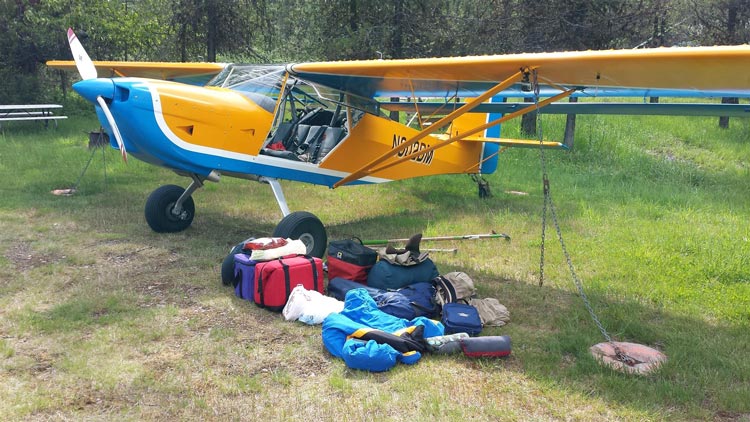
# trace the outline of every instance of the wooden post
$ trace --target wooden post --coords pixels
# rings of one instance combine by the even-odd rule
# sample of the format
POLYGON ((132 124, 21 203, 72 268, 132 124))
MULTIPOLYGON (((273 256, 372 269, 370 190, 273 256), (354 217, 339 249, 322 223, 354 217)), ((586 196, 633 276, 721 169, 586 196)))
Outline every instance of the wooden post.
MULTIPOLYGON (((389 114, 389 118, 394 121, 399 122, 400 116, 399 112, 397 111, 390 111, 389 114)), ((390 100, 392 102, 398 102, 400 101, 400 97, 391 97, 390 100)))
MULTIPOLYGON (((570 149, 573 149, 576 121, 576 114, 568 114, 566 119, 566 123, 563 144, 570 149)), ((570 103, 578 103, 578 98, 572 96, 568 98, 570 103)))
MULTIPOLYGON (((527 136, 532 136, 536 135, 536 111, 527 113, 521 116, 521 133, 527 136)), ((531 98, 524 98, 524 103, 533 103, 535 99, 531 98)))
MULTIPOLYGON (((721 103, 724 104, 739 104, 739 99, 736 97, 722 97, 721 103)), ((729 127, 729 116, 720 116, 719 119, 719 127, 725 129, 729 127)))

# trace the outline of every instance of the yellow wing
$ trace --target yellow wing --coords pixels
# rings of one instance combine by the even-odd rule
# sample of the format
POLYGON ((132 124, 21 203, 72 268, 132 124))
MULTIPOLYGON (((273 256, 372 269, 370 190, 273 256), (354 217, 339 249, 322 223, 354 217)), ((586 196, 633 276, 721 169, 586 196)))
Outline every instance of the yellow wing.
POLYGON ((524 68, 537 68, 539 83, 575 87, 604 87, 715 90, 750 90, 750 45, 712 47, 681 47, 648 49, 516 54, 450 58, 326 62, 291 64, 289 68, 294 74, 326 85, 344 88, 363 86, 358 93, 368 95, 410 91, 420 93, 462 90, 481 92, 493 84, 524 68))

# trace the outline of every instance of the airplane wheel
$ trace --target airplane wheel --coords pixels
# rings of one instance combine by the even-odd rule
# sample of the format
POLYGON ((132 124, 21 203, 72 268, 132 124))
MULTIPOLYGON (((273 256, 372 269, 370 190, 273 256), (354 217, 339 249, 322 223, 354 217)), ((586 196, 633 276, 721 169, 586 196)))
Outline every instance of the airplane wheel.
POLYGON ((148 224, 155 232, 164 233, 178 232, 184 230, 191 225, 194 216, 195 208, 193 199, 190 196, 183 204, 183 212, 178 216, 174 215, 171 211, 174 207, 174 205, 184 191, 182 187, 174 185, 164 185, 153 191, 146 201, 145 210, 145 217, 148 224))
POLYGON ((282 219, 274 231, 273 236, 300 240, 307 246, 307 254, 320 258, 324 255, 327 245, 327 235, 324 227, 321 221, 314 215, 308 212, 301 211, 291 213, 282 219))

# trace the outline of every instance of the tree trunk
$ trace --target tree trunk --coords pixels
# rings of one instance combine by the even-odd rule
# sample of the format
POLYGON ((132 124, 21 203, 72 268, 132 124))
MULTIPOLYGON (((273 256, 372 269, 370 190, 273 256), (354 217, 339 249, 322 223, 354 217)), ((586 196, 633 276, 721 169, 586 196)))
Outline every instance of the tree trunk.
POLYGON ((357 5, 356 1, 350 0, 349 3, 349 25, 350 29, 353 34, 357 32, 359 28, 358 18, 357 5))
POLYGON ((218 25, 217 6, 213 0, 209 0, 207 4, 207 55, 206 60, 209 62, 216 62, 217 45, 218 25))
POLYGON ((395 8, 393 18, 393 28, 391 44, 392 50, 390 53, 391 57, 399 59, 403 57, 403 27, 402 23, 403 11, 403 0, 397 0, 395 3, 395 8))
POLYGON ((180 29, 178 33, 178 38, 180 54, 180 62, 187 62, 187 25, 184 21, 180 25, 180 29))

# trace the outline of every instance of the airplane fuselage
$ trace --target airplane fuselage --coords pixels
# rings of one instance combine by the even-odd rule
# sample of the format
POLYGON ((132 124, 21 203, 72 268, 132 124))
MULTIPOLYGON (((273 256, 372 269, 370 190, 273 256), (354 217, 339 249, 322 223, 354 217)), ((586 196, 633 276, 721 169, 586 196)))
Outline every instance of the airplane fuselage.
MULTIPOLYGON (((259 105, 243 92, 221 87, 202 87, 167 81, 137 78, 99 79, 80 81, 73 86, 80 94, 94 103, 102 126, 111 134, 112 129, 95 97, 104 97, 120 131, 128 154, 148 163, 203 177, 213 172, 236 177, 262 176, 330 186, 356 169, 367 164, 372 157, 388 152, 416 134, 417 130, 371 113, 359 113, 355 122, 351 110, 343 107, 341 123, 305 125, 313 128, 341 127, 334 135, 340 138, 326 154, 309 161, 300 160, 295 151, 287 155, 273 154, 268 148, 285 117, 279 109, 280 99, 273 109, 259 105)), ((483 152, 482 143, 458 143, 437 151, 430 151, 394 168, 373 174, 354 183, 377 183, 417 176, 466 172, 473 167, 474 173, 483 152)), ((431 136, 410 148, 409 152, 416 152, 429 146, 431 136)), ((111 146, 118 148, 113 138, 111 146)))

